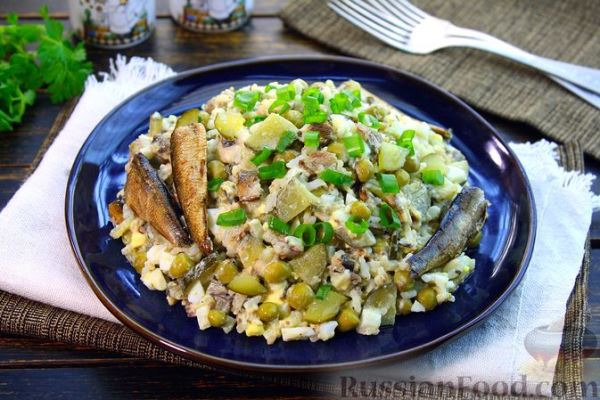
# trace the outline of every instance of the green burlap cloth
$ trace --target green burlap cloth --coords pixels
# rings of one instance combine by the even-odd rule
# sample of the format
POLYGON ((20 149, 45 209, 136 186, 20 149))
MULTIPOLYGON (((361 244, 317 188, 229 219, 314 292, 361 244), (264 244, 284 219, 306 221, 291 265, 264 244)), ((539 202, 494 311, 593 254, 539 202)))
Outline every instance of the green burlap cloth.
MULTIPOLYGON (((286 385, 328 393, 337 396, 341 394, 341 382, 334 382, 321 375, 304 376, 300 375, 254 374, 247 372, 229 371, 193 362, 162 349, 121 325, 36 302, 0 290, 0 333, 20 335, 93 347, 98 349, 121 353, 139 358, 145 358, 174 364, 213 370, 234 374, 251 375, 255 378, 286 385)), ((590 261, 589 243, 575 286, 567 304, 562 342, 554 378, 554 383, 565 383, 557 386, 556 396, 574 399, 582 398, 581 388, 583 360, 582 341, 585 328, 587 275, 590 261)), ((403 393, 394 397, 401 399, 417 398, 422 399, 458 399, 480 398, 493 399, 498 398, 507 399, 516 397, 483 396, 469 391, 437 386, 419 386, 417 382, 410 382, 403 393)), ((561 162, 568 170, 583 170, 583 154, 577 142, 570 142, 560 147, 561 162)))
MULTIPOLYGON (((600 110, 579 99, 540 73, 503 58, 476 50, 461 48, 444 49, 429 55, 411 55, 392 48, 352 25, 332 11, 324 0, 290 0, 279 15, 288 26, 342 53, 379 62, 414 73, 438 84, 480 109, 514 120, 531 124, 556 141, 580 140, 586 152, 600 159, 600 110)), ((415 4, 431 14, 449 20, 458 25, 483 31, 538 55, 597 68, 600 68, 600 0, 413 0, 415 4)))

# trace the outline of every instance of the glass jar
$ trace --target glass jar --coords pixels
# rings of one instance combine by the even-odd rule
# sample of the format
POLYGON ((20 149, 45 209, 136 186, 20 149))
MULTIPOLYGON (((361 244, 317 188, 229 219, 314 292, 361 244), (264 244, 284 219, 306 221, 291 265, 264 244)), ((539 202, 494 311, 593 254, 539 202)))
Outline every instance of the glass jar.
POLYGON ((174 20, 183 27, 190 30, 201 32, 225 32, 235 30, 242 26, 248 21, 252 11, 253 0, 170 0, 170 11, 174 20))
POLYGON ((71 26, 79 38, 87 44, 101 48, 118 49, 133 46, 146 40, 151 34, 154 29, 156 20, 156 5, 155 0, 69 0, 69 10, 71 26))

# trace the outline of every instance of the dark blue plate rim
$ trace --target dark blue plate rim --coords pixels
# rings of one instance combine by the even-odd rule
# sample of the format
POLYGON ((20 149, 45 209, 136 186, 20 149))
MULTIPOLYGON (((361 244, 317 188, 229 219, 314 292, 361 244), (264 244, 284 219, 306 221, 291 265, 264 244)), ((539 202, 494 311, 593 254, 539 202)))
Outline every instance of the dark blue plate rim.
POLYGON ((527 242, 523 256, 518 267, 518 271, 502 294, 476 316, 452 331, 433 340, 413 348, 356 361, 313 365, 270 365, 227 359, 209 355, 166 339, 146 328, 133 320, 117 307, 100 287, 89 270, 83 258, 76 236, 73 209, 75 190, 82 164, 82 159, 93 139, 98 133, 95 127, 79 150, 72 167, 67 184, 65 202, 65 214, 66 226, 70 244, 80 269, 86 280, 103 305, 123 324, 160 347, 188 359, 222 367, 241 369, 250 371, 281 372, 322 372, 366 366, 404 359, 426 352, 448 340, 463 334, 481 322, 502 304, 523 278, 532 255, 537 223, 536 210, 530 183, 520 162, 508 144, 502 139, 493 126, 461 99, 444 89, 413 74, 388 66, 366 60, 340 56, 320 55, 281 55, 250 58, 214 64, 185 71, 157 82, 131 95, 110 111, 96 126, 101 125, 107 120, 121 107, 132 99, 166 82, 185 78, 194 75, 231 67, 245 66, 282 61, 295 61, 299 62, 314 61, 346 63, 378 69, 396 74, 434 90, 458 105, 488 129, 496 141, 506 149, 510 156, 509 160, 515 164, 516 170, 526 187, 527 211, 530 221, 527 242))

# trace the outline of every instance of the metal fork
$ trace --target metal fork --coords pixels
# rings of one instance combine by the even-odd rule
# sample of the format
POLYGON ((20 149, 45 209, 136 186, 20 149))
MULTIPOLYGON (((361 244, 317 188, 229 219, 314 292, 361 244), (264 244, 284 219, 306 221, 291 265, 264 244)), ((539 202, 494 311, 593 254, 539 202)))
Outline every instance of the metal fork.
POLYGON ((567 89, 596 107, 600 109, 600 70, 554 60, 534 55, 499 39, 479 31, 458 27, 448 21, 432 16, 405 0, 331 0, 328 5, 338 14, 360 28, 393 47, 406 52, 417 54, 427 54, 446 47, 470 47, 490 52, 516 61, 549 74, 549 77, 567 89))

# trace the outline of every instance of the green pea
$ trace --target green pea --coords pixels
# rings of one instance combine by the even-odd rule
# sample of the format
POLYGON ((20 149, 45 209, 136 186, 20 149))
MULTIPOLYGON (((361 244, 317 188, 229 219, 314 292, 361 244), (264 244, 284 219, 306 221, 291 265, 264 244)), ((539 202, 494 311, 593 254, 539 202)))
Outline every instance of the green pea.
POLYGON ((259 307, 257 312, 260 319, 264 322, 269 322, 277 318, 279 314, 279 308, 277 304, 270 302, 263 302, 259 307))
POLYGON ((417 300, 423 305, 426 310, 431 310, 437 306, 437 295, 435 291, 432 287, 426 286, 420 290, 417 294, 417 300))

